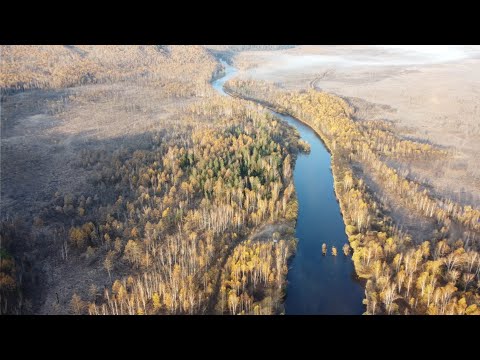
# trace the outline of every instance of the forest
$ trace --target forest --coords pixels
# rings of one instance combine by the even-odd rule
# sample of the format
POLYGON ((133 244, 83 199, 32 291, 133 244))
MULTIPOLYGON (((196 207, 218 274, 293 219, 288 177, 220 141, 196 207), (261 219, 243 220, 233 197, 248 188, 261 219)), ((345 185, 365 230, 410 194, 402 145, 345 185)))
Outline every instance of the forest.
POLYGON ((153 125, 135 141, 114 140, 113 145, 90 146, 100 140, 82 140, 70 163, 75 173, 87 175, 81 192, 55 190, 33 217, 5 216, 1 227, 2 247, 0 292, 2 313, 26 314, 41 311, 57 314, 277 314, 282 312, 288 259, 295 251, 294 227, 297 215, 297 206, 292 174, 297 153, 305 148, 296 131, 243 100, 219 97, 209 84, 222 70, 212 56, 202 47, 75 47, 75 51, 67 47, 11 47, 3 49, 6 62, 1 80, 4 97, 35 91, 63 91, 57 101, 49 99, 46 104, 49 115, 63 121, 94 103, 108 104, 106 112, 115 114, 127 123, 144 111, 155 117, 156 105, 145 100, 145 96, 125 96, 130 87, 141 94, 157 92, 158 101, 179 101, 167 118, 153 125), (254 234, 267 225, 274 230, 267 238, 254 239, 254 234), (44 264, 35 258, 40 243, 45 244, 44 264), (56 273, 64 274, 55 282, 56 273))
POLYGON ((214 58, 200 46, 149 46, 125 45, 121 46, 111 45, 98 46, 92 45, 54 45, 50 46, 34 45, 17 45, 15 46, 2 46, 2 70, 0 74, 0 87, 4 93, 20 90, 39 89, 58 89, 80 85, 111 83, 122 83, 127 84, 133 82, 159 89, 165 94, 177 96, 190 96, 210 91, 210 82, 212 75, 221 70, 214 58))
MULTIPOLYGON (((78 224, 69 230, 70 243, 77 251, 86 254, 98 252, 102 254, 104 269, 113 283, 111 289, 103 289, 101 295, 93 297, 85 303, 89 314, 108 314, 207 313, 215 302, 219 285, 221 294, 232 304, 237 297, 240 305, 220 307, 222 312, 228 311, 233 314, 259 312, 269 314, 278 312, 289 253, 287 243, 292 241, 292 235, 286 233, 278 245, 280 252, 272 252, 273 241, 263 244, 258 242, 246 241, 253 230, 265 222, 294 221, 296 217, 294 190, 291 177, 290 152, 295 153, 297 139, 289 134, 285 127, 273 124, 264 114, 246 109, 242 101, 220 100, 196 104, 186 110, 182 122, 195 123, 197 127, 188 137, 175 144, 154 143, 155 149, 148 152, 135 152, 129 157, 106 158, 102 164, 105 170, 99 179, 108 187, 119 189, 116 202, 97 209, 91 209, 102 222, 91 225, 77 217, 78 224), (233 280, 216 283, 219 276, 225 276, 221 269, 222 259, 227 259, 225 269, 229 274, 236 265, 239 252, 253 251, 252 257, 248 263, 248 271, 244 270, 247 263, 239 265, 242 276, 235 270, 233 280), (274 288, 279 289, 273 300, 266 301, 262 293, 274 288), (113 280, 112 273, 122 273, 126 267, 129 275, 113 280), (255 281, 247 287, 245 283, 253 271, 255 281), (257 272, 262 275, 262 281, 257 281, 257 272), (290 149, 283 142, 290 139, 290 149), (233 255, 229 255, 229 248, 234 248, 233 255)), ((96 166, 96 162, 89 162, 89 166, 96 166)), ((82 209, 83 202, 78 202, 78 207, 82 209)))
POLYGON ((231 61, 237 52, 288 48, 292 46, 92 46, 68 45, 64 46, 2 46, 0 81, 2 110, 1 125, 2 132, 0 258, 0 314, 152 315, 157 314, 200 314, 261 315, 284 314, 289 261, 296 251, 295 229, 299 206, 292 176, 298 155, 309 152, 309 146, 292 126, 265 111, 267 107, 292 116, 311 127, 319 135, 330 153, 335 192, 343 217, 349 244, 322 250, 325 256, 351 257, 357 274, 365 283, 365 314, 480 315, 480 209, 439 196, 427 185, 397 164, 447 160, 453 155, 448 148, 398 135, 394 124, 383 120, 358 120, 351 105, 338 96, 313 89, 291 91, 271 82, 235 78, 226 82, 225 89, 232 97, 220 97, 210 84, 225 72, 217 57, 231 61), (408 224, 399 217, 403 213, 414 214, 419 224, 408 224), (424 226, 424 234, 415 233, 413 225, 424 226))
POLYGON ((367 280, 365 300, 366 314, 480 314, 480 252, 479 240, 480 210, 458 204, 453 201, 435 196, 422 184, 398 172, 389 163, 389 159, 429 159, 449 157, 448 151, 431 145, 397 137, 389 128, 394 125, 381 121, 355 121, 352 116, 352 108, 343 100, 333 95, 313 90, 287 92, 268 82, 232 79, 226 85, 229 91, 239 97, 259 101, 281 113, 289 114, 309 125, 316 131, 325 143, 332 155, 332 169, 335 180, 335 189, 344 219, 357 275, 367 280), (388 202, 378 196, 378 188, 384 189, 393 194, 402 206, 422 217, 433 219, 435 226, 429 239, 420 239, 400 228, 388 214, 388 202), (367 185, 363 177, 364 172, 368 172, 378 187, 374 189, 367 185))

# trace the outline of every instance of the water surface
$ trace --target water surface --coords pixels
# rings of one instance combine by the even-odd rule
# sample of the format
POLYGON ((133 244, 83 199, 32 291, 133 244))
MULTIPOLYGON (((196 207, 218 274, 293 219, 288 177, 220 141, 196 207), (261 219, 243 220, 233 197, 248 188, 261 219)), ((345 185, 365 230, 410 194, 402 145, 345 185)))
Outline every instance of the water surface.
MULTIPOLYGON (((292 117, 274 113, 278 117, 286 121, 298 130, 302 139, 308 142, 312 148, 310 154, 302 154, 297 157, 294 173, 294 179, 299 205, 299 209, 296 230, 296 236, 299 240, 296 253, 290 266, 287 278, 288 282, 287 293, 285 305, 286 314, 361 314, 365 311, 362 302, 364 295, 364 289, 357 279, 351 258, 344 255, 341 247, 348 242, 343 221, 333 188, 333 177, 331 171, 331 158, 323 143, 312 129, 292 117), (326 256, 322 255, 322 243, 328 244, 328 252, 326 256), (332 245, 338 249, 338 257, 331 256, 332 245)), ((223 62, 226 69, 226 76, 213 82, 214 88, 224 95, 223 84, 235 75, 236 69, 223 62)))

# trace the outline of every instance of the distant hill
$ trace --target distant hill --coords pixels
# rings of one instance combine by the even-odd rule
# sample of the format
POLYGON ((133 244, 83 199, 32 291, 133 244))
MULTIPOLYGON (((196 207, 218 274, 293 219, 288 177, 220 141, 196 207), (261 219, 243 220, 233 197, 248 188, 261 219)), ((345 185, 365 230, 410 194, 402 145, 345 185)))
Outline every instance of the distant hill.
POLYGON ((231 51, 235 52, 244 51, 264 51, 281 50, 295 47, 295 45, 206 45, 205 47, 211 50, 218 51, 231 51))
POLYGON ((296 45, 205 45, 206 48, 214 55, 225 60, 230 63, 231 63, 234 56, 243 51, 269 51, 282 50, 292 48, 296 45))

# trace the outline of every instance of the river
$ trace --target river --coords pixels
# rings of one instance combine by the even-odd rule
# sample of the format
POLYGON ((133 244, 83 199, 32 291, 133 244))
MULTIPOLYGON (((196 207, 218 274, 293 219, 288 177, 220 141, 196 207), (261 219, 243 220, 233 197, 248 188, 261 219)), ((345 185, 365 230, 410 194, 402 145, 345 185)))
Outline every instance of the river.
MULTIPOLYGON (((300 154, 297 159, 294 171, 294 180, 299 206, 296 233, 298 240, 297 252, 290 264, 287 278, 288 284, 285 305, 286 315, 328 314, 351 315, 360 315, 365 311, 362 302, 364 295, 364 290, 356 275, 351 257, 347 257, 343 254, 342 247, 348 241, 345 231, 345 227, 334 191, 330 155, 321 140, 312 129, 292 117, 272 112, 278 117, 284 120, 299 131, 301 138, 310 144, 311 150, 310 154, 300 154), (322 255, 322 243, 327 243, 328 251, 326 256, 322 255), (338 256, 331 256, 332 245, 338 249, 338 256)), ((220 94, 228 96, 223 89, 224 83, 234 76, 238 70, 221 61, 225 68, 225 76, 214 81, 212 85, 220 94)))

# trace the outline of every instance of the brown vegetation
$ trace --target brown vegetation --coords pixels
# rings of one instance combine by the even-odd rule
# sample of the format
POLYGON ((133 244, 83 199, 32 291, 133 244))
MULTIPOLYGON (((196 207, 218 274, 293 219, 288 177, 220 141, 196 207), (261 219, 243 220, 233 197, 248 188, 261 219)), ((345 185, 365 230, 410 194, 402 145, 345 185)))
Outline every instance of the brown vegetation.
POLYGON ((110 83, 121 81, 133 81, 161 88, 165 91, 182 96, 202 95, 211 90, 209 83, 212 77, 219 69, 217 62, 200 46, 97 46, 93 45, 57 46, 28 45, 24 46, 1 46, 1 62, 0 85, 2 91, 17 90, 62 88, 85 84, 110 83))
POLYGON ((478 286, 480 268, 478 235, 479 231, 480 210, 458 204, 451 200, 436 197, 421 185, 399 174, 387 164, 388 158, 407 157, 435 158, 449 156, 446 152, 432 146, 398 138, 391 133, 386 123, 379 121, 364 121, 359 123, 352 120, 350 108, 343 100, 328 94, 310 90, 306 92, 284 92, 268 83, 249 81, 233 80, 228 83, 229 90, 243 97, 257 99, 281 112, 288 113, 313 127, 322 138, 332 154, 332 168, 335 179, 335 190, 339 199, 353 253, 353 259, 358 276, 368 279, 365 302, 368 314, 474 314, 479 313, 480 297, 478 286), (399 230, 391 220, 385 216, 383 205, 377 201, 362 179, 352 169, 353 163, 364 165, 378 180, 378 184, 388 191, 397 195, 403 206, 423 217, 433 218, 438 229, 429 241, 416 241, 411 234, 399 230))
MULTIPOLYGON (((187 109, 181 122, 196 124, 197 128, 178 143, 165 144, 152 142, 153 151, 135 151, 131 157, 116 156, 103 159, 101 163, 103 170, 97 181, 104 183, 106 188, 117 188, 117 199, 113 204, 91 210, 96 214, 97 224, 89 222, 70 228, 71 246, 81 252, 88 252, 89 246, 105 256, 103 263, 109 277, 127 267, 129 275, 115 280, 111 290, 105 289, 103 298, 89 304, 88 311, 92 314, 204 313, 214 293, 222 259, 227 255, 226 250, 248 236, 254 228, 267 221, 276 222, 283 219, 292 220, 296 219, 294 196, 288 149, 282 144, 290 138, 294 145, 296 139, 289 136, 286 127, 274 124, 262 113, 247 109, 241 101, 221 98, 196 104, 187 109)), ((268 277, 276 276, 276 287, 281 289, 286 271, 286 260, 289 253, 282 251, 278 261, 260 258, 252 263, 250 271, 267 271, 268 277)), ((264 296, 252 293, 260 288, 269 289, 270 282, 257 282, 255 276, 249 297, 252 305, 262 303, 264 296)), ((230 273, 232 265, 242 248, 236 246, 225 267, 230 273)), ((77 222, 82 223, 82 217, 71 211, 77 222)), ((263 245, 247 242, 243 247, 263 245)), ((287 243, 283 240, 277 244, 281 249, 287 243)), ((246 310, 241 303, 240 310, 246 313, 255 308, 246 310)), ((237 287, 233 289, 235 296, 241 296, 237 287)), ((279 292, 274 299, 278 303, 282 297, 279 292)), ((244 285, 242 294, 247 294, 244 285)), ((77 207, 84 207, 80 201, 77 207)), ((232 312, 237 313, 234 305, 232 312)))
MULTIPOLYGON (((292 178, 292 169, 297 151, 303 147, 294 131, 243 101, 217 97, 209 83, 221 67, 203 47, 119 47, 115 46, 19 47, 2 47, 2 102, 7 110, 2 117, 2 150, 8 150, 8 159, 2 159, 2 172, 9 171, 13 176, 2 184, 6 211, 26 220, 26 234, 14 234, 12 253, 19 264, 21 278, 26 264, 33 263, 36 280, 25 284, 17 283, 33 306, 9 303, 7 312, 107 314, 153 314, 222 312, 221 289, 249 298, 252 306, 248 311, 241 302, 238 313, 280 313, 286 272, 286 259, 293 252, 292 227, 298 213, 292 178), (252 280, 239 292, 228 284, 232 264, 240 254, 237 245, 270 252, 272 256, 253 258, 252 280), (255 236, 255 230, 268 223, 288 230, 275 233, 274 241, 244 241, 255 236), (19 198, 18 185, 28 193, 36 189, 24 183, 35 179, 42 201, 29 205, 30 197, 19 198), (34 154, 42 154, 39 170, 22 164, 21 153, 30 164, 34 154), (25 132, 26 119, 33 115, 43 119, 32 124, 33 133, 25 132), (267 281, 257 281, 257 271, 267 274, 267 281)), ((14 272, 2 241, 2 273, 15 280, 14 272)), ((10 289, 2 286, 3 309, 10 289)))

